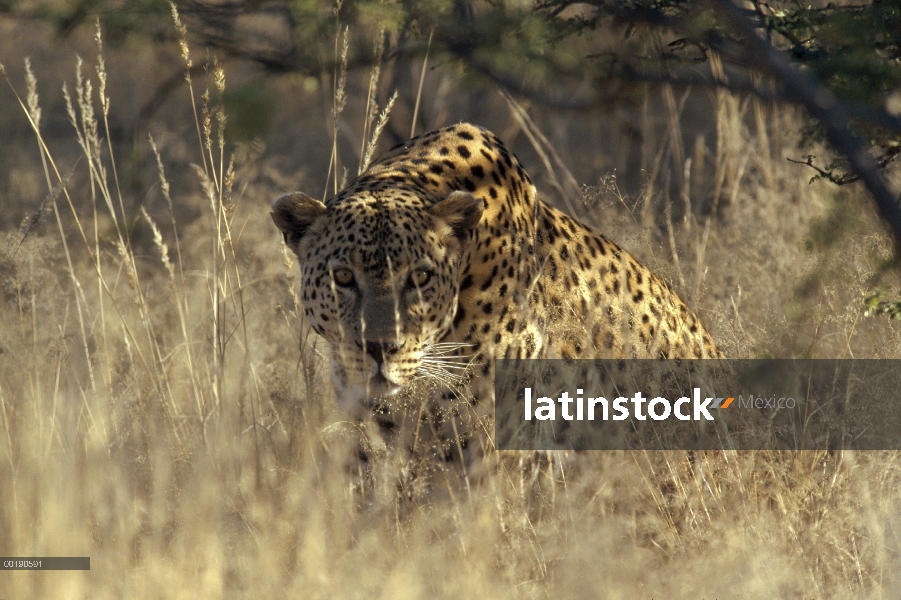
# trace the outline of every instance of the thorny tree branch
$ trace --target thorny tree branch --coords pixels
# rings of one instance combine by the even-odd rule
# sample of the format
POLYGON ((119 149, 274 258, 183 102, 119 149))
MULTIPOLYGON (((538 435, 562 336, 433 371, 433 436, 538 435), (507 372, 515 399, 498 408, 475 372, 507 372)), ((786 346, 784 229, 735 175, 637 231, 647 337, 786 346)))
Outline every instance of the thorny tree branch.
MULTIPOLYGON (((816 166, 813 162, 815 155, 805 155, 801 161, 788 158, 787 161, 797 164, 806 165, 819 173, 811 179, 811 183, 816 180, 822 178, 826 179, 832 183, 841 186, 856 182, 860 180, 860 176, 855 173, 846 173, 836 174, 836 169, 832 164, 824 168, 816 166)), ((901 147, 891 147, 882 154, 876 162, 879 168, 883 169, 897 157, 901 152, 901 147)))
POLYGON ((786 57, 757 34, 755 24, 745 16, 745 12, 731 0, 719 0, 718 7, 720 11, 733 26, 743 36, 748 60, 752 59, 757 68, 775 78, 781 84, 788 99, 804 106, 813 117, 822 123, 828 140, 836 150, 848 160, 852 169, 860 178, 872 196, 881 215, 891 229, 896 245, 896 250, 901 254, 901 203, 898 196, 889 189, 867 147, 848 125, 851 115, 847 107, 830 91, 789 61, 786 57))

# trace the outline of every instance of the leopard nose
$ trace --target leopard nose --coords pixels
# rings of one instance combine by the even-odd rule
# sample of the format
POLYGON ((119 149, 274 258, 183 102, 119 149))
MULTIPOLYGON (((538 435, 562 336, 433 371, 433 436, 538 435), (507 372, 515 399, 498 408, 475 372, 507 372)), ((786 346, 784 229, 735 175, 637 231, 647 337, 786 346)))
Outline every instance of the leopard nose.
POLYGON ((399 347, 396 343, 386 342, 366 342, 365 347, 367 354, 369 355, 380 365, 384 362, 386 358, 393 356, 399 351, 399 347))

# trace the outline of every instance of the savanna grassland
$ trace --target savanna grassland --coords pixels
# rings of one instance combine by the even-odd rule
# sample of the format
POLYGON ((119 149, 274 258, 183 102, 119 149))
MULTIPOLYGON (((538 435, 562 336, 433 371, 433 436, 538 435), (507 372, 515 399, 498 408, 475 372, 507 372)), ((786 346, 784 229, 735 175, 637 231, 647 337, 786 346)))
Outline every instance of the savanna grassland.
POLYGON ((878 291, 898 293, 899 278, 886 268, 892 243, 862 190, 809 181, 796 141, 802 117, 794 110, 716 91, 647 87, 641 102, 593 112, 556 111, 516 100, 449 64, 387 63, 374 81, 366 68, 324 79, 266 75, 253 66, 190 47, 190 37, 162 46, 126 39, 102 49, 91 26, 60 39, 41 24, 0 21, 0 62, 5 66, 0 105, 0 556, 91 556, 91 571, 0 572, 0 598, 547 598, 884 598, 901 594, 901 461, 895 452, 591 452, 536 461, 531 456, 493 453, 470 487, 461 486, 453 462, 435 469, 433 495, 413 502, 398 498, 393 477, 398 459, 390 448, 375 452, 374 489, 361 493, 346 460, 360 433, 335 407, 324 343, 311 332, 299 309, 298 268, 269 217, 269 205, 280 193, 301 188, 317 197, 354 175, 394 90, 399 94, 377 143, 382 150, 409 136, 415 111, 418 131, 467 120, 488 127, 512 146, 547 199, 575 214, 633 252, 672 284, 699 313, 728 357, 901 358, 901 327, 885 318, 864 317, 865 299, 878 291), (172 89, 151 105, 155 92, 174 74, 172 89))

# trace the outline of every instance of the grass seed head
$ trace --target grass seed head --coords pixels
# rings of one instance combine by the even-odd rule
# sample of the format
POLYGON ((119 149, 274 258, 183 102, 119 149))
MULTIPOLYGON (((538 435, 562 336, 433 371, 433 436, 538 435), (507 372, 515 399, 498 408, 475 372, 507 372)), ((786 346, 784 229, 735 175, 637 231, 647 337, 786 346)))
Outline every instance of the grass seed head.
POLYGON ((28 112, 36 128, 40 128, 41 113, 41 109, 39 105, 39 98, 37 90, 37 81, 32 69, 30 58, 26 57, 24 62, 26 74, 26 99, 28 108, 28 112))

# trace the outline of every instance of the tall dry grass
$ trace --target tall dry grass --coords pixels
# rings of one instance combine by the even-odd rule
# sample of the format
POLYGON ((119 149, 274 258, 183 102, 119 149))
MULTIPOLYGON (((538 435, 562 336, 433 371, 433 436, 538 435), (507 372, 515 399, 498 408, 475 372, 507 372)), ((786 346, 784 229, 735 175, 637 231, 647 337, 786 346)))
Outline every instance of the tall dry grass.
MULTIPOLYGON (((896 453, 608 452, 536 460, 525 454, 505 454, 466 492, 448 471, 434 470, 435 493, 410 502, 397 496, 391 449, 376 453, 372 490, 359 490, 361 477, 347 465, 361 433, 334 408, 323 345, 303 321, 296 290, 296 267, 268 219, 268 202, 281 191, 256 173, 268 167, 232 159, 225 141, 225 70, 212 62, 208 77, 185 81, 196 136, 188 143, 167 135, 148 140, 156 184, 139 192, 155 201, 139 211, 121 180, 110 132, 110 89, 98 31, 93 64, 79 62, 65 101, 81 157, 63 166, 43 134, 37 80, 29 68, 20 106, 41 161, 44 201, 19 229, 1 232, 0 273, 0 556, 91 556, 90 572, 1 572, 0 598, 241 597, 473 597, 880 598, 898 594, 900 464, 896 453), (176 193, 166 172, 193 164, 191 192, 176 193)), ((713 109, 705 134, 684 113, 696 96, 666 89, 641 111, 643 189, 629 193, 610 172, 597 186, 580 188, 564 168, 572 148, 558 139, 567 129, 554 115, 539 118, 509 97, 495 100, 508 114, 503 137, 526 140, 539 184, 662 273, 696 306, 729 356, 898 356, 899 329, 891 323, 861 318, 862 298, 878 285, 897 285, 889 276, 876 277, 891 246, 862 197, 808 184, 784 159, 794 148, 780 133, 798 127, 794 113, 719 93, 707 100, 713 109)), ((354 140, 363 165, 383 125, 371 91, 364 107, 365 132, 354 140)), ((335 100, 327 186, 332 190, 344 176, 338 141, 344 105, 335 100)), ((183 26, 179 25, 183 65, 192 66, 183 26)))

